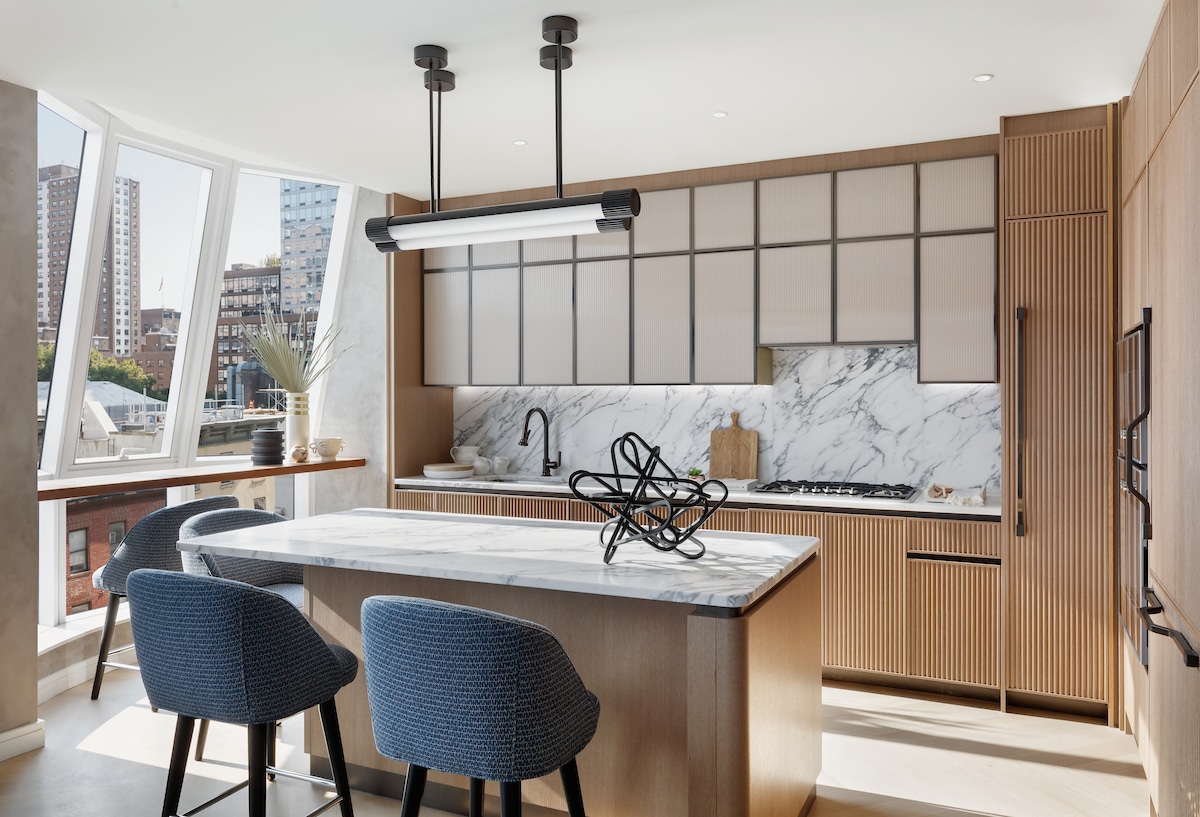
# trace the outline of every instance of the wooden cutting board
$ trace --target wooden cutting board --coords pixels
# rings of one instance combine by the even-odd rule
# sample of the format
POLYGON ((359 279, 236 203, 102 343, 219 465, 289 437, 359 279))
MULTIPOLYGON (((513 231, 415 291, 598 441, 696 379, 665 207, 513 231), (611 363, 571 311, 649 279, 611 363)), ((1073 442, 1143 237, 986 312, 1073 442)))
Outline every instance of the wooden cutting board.
POLYGON ((725 478, 736 479, 757 479, 758 451, 758 432, 744 429, 739 426, 740 412, 731 412, 731 426, 727 428, 718 428, 710 433, 710 468, 708 476, 715 479, 725 478))

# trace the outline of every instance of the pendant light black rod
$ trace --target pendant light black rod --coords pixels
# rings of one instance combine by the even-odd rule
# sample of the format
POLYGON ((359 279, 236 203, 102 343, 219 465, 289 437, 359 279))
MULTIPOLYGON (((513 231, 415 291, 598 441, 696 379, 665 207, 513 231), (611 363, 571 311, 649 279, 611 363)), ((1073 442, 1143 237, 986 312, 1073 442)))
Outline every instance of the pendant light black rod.
POLYGON ((563 163, 562 146, 563 142, 562 123, 562 83, 563 47, 561 31, 556 37, 557 55, 555 69, 556 143, 556 194, 557 198, 563 198, 563 163))
POLYGON ((440 86, 437 95, 437 169, 436 173, 437 179, 437 206, 436 211, 440 213, 441 189, 441 174, 442 138, 442 92, 440 86))
POLYGON ((429 158, 430 166, 430 213, 437 213, 437 202, 435 192, 435 157, 434 122, 433 81, 428 84, 429 106, 429 128, 430 150, 429 158))

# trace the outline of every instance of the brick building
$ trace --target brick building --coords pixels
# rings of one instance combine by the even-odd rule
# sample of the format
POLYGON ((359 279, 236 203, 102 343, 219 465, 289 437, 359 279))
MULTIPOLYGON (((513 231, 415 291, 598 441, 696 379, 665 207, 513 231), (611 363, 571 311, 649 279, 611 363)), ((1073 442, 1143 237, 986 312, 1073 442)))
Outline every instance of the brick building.
POLYGON ((108 601, 106 592, 95 589, 92 584, 92 574, 107 562, 111 554, 131 527, 149 513, 166 506, 166 490, 158 490, 116 494, 68 501, 67 506, 67 552, 68 568, 66 590, 66 614, 105 607, 108 601))

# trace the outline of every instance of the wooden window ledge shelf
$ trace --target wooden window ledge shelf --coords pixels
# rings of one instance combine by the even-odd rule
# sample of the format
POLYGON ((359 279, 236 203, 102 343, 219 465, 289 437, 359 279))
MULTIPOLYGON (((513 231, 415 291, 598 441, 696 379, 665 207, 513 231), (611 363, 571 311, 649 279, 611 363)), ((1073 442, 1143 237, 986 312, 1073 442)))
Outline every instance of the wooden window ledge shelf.
POLYGON ((238 462, 200 465, 190 467, 114 474, 94 475, 38 481, 38 501, 80 498, 131 491, 149 490, 243 479, 260 478, 364 467, 366 462, 365 458, 345 458, 331 461, 276 465, 252 465, 244 459, 239 458, 238 462))

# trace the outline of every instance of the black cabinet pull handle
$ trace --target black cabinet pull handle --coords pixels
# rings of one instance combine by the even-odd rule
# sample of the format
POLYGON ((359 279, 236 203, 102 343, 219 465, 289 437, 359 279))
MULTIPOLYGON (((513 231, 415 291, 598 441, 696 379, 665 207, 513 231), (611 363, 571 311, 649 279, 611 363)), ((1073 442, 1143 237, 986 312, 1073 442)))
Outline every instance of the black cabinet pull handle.
POLYGON ((1017 331, 1016 348, 1017 365, 1016 386, 1017 394, 1016 401, 1017 405, 1016 464, 1016 514, 1015 535, 1021 537, 1025 535, 1024 451, 1025 401, 1025 342, 1024 337, 1027 309, 1019 306, 1016 310, 1017 331))
POLYGON ((1191 645, 1183 633, 1177 630, 1157 624, 1152 620, 1151 616, 1163 612, 1163 607, 1152 588, 1147 587, 1143 590, 1148 604, 1139 608, 1139 614, 1150 633, 1171 637, 1183 654, 1184 662, 1187 667, 1200 667, 1200 655, 1191 645))
MULTIPOLYGON (((1121 487, 1134 497, 1141 505, 1143 510, 1142 531, 1143 538, 1148 540, 1152 538, 1152 524, 1150 503, 1147 497, 1137 489, 1133 471, 1140 465, 1134 458, 1133 446, 1138 437, 1138 427, 1147 420, 1150 410, 1151 380, 1151 333, 1150 329, 1151 308, 1142 308, 1143 318, 1142 323, 1127 334, 1141 333, 1141 360, 1139 361, 1141 380, 1137 387, 1142 391, 1140 402, 1141 410, 1120 433, 1124 446, 1125 474, 1121 487)), ((1143 460, 1147 459, 1145 450, 1142 451, 1143 460)), ((1147 443, 1143 437, 1143 447, 1147 443)))

